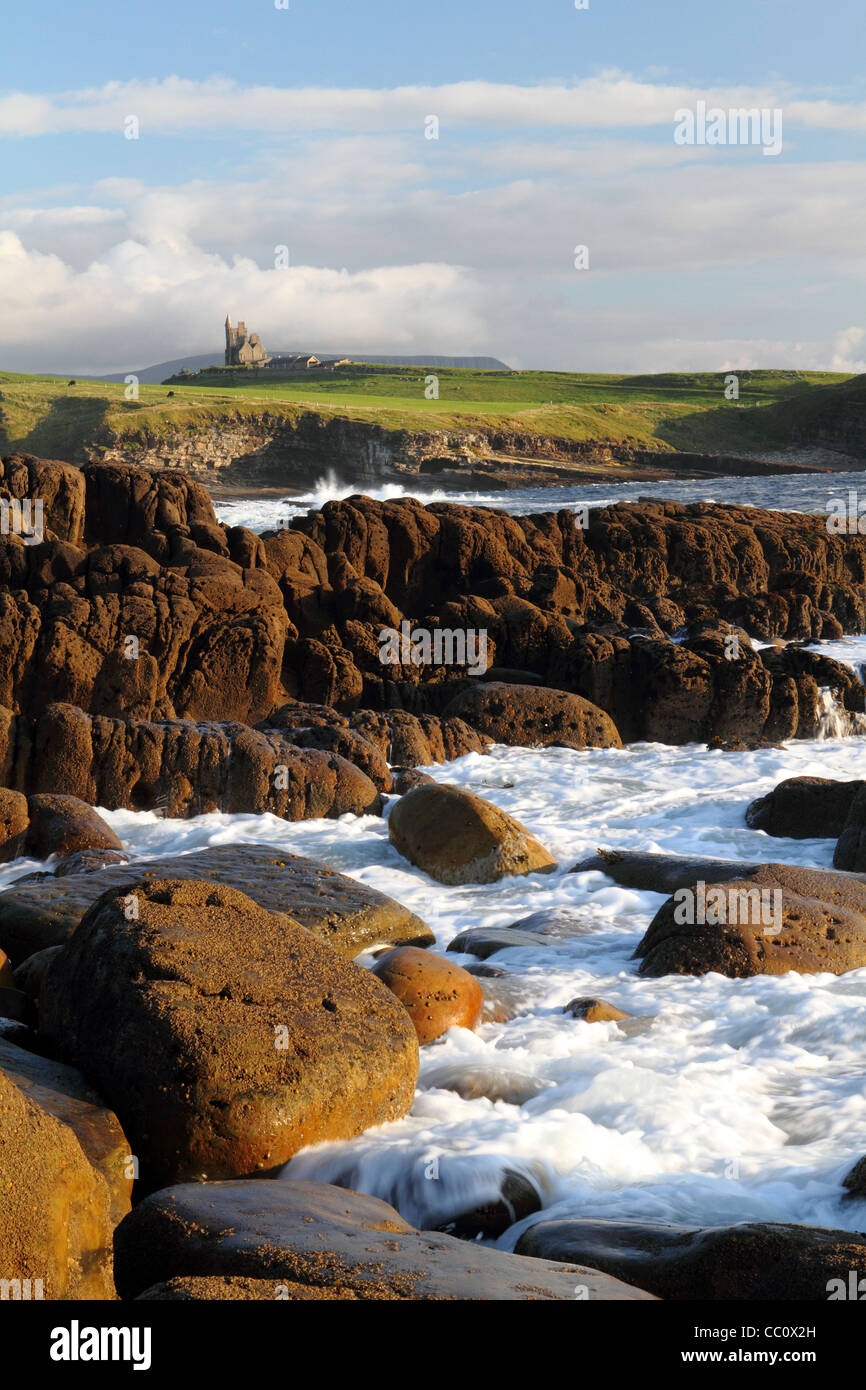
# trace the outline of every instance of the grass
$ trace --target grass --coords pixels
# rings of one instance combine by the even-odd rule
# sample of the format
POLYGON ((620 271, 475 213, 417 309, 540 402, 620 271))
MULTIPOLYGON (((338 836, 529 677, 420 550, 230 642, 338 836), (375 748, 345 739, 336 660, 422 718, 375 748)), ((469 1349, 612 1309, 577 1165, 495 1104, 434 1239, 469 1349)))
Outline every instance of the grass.
POLYGON ((332 373, 312 371, 299 378, 269 380, 261 375, 216 371, 158 386, 140 386, 138 400, 126 401, 122 384, 0 372, 0 447, 4 453, 18 448, 49 457, 77 457, 84 446, 120 445, 133 451, 170 434, 223 426, 255 416, 288 423, 306 412, 376 424, 387 430, 497 431, 517 436, 550 436, 572 441, 596 440, 653 449, 732 453, 782 447, 797 431, 801 436, 811 417, 832 417, 837 401, 858 409, 865 379, 818 372, 756 371, 739 373, 740 397, 736 403, 724 400, 724 374, 669 374, 636 376, 547 372, 486 371, 357 366, 332 373), (426 378, 437 377, 439 399, 425 399, 426 378))

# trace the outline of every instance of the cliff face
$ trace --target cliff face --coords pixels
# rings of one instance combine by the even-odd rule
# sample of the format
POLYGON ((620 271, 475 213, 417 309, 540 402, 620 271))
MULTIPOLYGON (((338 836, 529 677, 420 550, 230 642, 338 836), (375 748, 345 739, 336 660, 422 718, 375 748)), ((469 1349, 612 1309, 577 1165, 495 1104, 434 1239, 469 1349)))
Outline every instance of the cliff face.
POLYGON ((790 467, 722 456, 656 451, 600 440, 573 441, 549 436, 528 436, 503 430, 387 430, 376 424, 342 418, 326 418, 308 411, 291 420, 264 410, 259 414, 241 414, 213 424, 201 423, 163 433, 130 437, 103 430, 95 443, 82 447, 81 461, 130 464, 153 471, 179 468, 209 484, 260 485, 307 488, 332 470, 347 482, 383 482, 418 474, 434 476, 446 483, 495 487, 567 482, 604 472, 612 466, 654 471, 655 476, 790 471, 790 467))
POLYGON ((264 411, 256 415, 241 415, 212 425, 202 424, 150 437, 133 438, 103 433, 97 443, 84 449, 88 461, 128 463, 154 470, 177 467, 208 481, 284 485, 313 483, 331 468, 343 478, 360 481, 420 472, 438 472, 444 466, 465 467, 500 456, 570 465, 583 461, 600 464, 634 456, 636 451, 598 441, 580 442, 483 430, 387 430, 376 424, 342 418, 326 418, 308 411, 293 420, 264 411))

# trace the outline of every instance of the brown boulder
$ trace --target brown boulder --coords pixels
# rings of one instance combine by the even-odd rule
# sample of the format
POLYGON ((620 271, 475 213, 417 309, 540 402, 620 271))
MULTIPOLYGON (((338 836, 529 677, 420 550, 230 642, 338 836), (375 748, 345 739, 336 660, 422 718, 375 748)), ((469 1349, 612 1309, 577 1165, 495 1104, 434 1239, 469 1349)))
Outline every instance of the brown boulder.
POLYGON ((640 975, 655 977, 669 973, 702 975, 713 971, 736 979, 760 974, 777 975, 791 971, 840 974, 866 966, 866 883, 851 875, 771 863, 757 866, 747 874, 719 882, 703 884, 703 909, 700 883, 696 890, 680 889, 659 909, 634 955, 642 960, 640 975))
POLYGON ((547 746, 554 744, 580 749, 588 747, 622 747, 620 736, 610 716, 581 696, 563 691, 530 685, 517 685, 486 681, 472 684, 454 697, 446 707, 445 714, 458 717, 498 743, 525 746, 547 746))
POLYGON ((104 1179, 109 1192, 111 1222, 116 1225, 130 1209, 135 1165, 130 1146, 116 1117, 102 1102, 76 1069, 25 1050, 0 1037, 0 1071, 26 1095, 74 1132, 87 1159, 104 1179))
POLYGON ((550 1301, 647 1299, 652 1296, 587 1268, 522 1258, 443 1235, 415 1231, 391 1206, 377 1198, 313 1181, 189 1183, 151 1194, 119 1226, 116 1237, 117 1284, 122 1297, 131 1298, 167 1280, 228 1277, 270 1281, 275 1286, 334 1289, 363 1300, 423 1300, 550 1301))
POLYGON ((17 857, 22 853, 29 821, 27 798, 19 792, 0 787, 0 862, 6 862, 17 857))
POLYGON ((0 1170, 3 1176, 3 1200, 0 1204, 0 1268, 4 1280, 12 1281, 8 1296, 54 1300, 102 1300, 114 1298, 112 1275, 112 1229, 109 1192, 105 1181, 87 1159, 73 1130, 47 1111, 0 1069, 0 1170))
POLYGON ((438 717, 428 714, 415 715, 403 710, 388 710, 380 713, 365 709, 354 712, 350 720, 352 728, 378 747, 389 764, 413 768, 451 761, 470 752, 485 753, 491 740, 472 728, 465 720, 455 717, 438 717))
POLYGON ((434 953, 414 947, 399 947, 378 960, 372 972, 384 982, 406 1008, 422 1045, 433 1041, 453 1026, 474 1029, 480 1019, 483 1003, 482 990, 476 980, 462 968, 434 953))
POLYGON ((392 778, 386 759, 377 747, 355 730, 347 728, 336 728, 319 725, 308 728, 289 730, 288 735, 298 748, 313 748, 338 754, 364 773, 379 791, 390 792, 392 785, 392 778))
POLYGON ((68 1060, 81 1067, 117 1114, 140 1160, 145 1183, 156 1186, 182 1179, 242 1176, 275 1169, 303 1147, 329 1139, 344 1139, 404 1114, 412 1103, 418 1066, 418 1041, 405 1011, 384 986, 283 915, 270 914, 237 890, 207 882, 143 880, 105 894, 83 919, 64 952, 50 965, 40 996, 40 1029, 68 1060))
POLYGON ((389 838, 399 852, 411 862, 441 882, 450 884, 495 882, 505 876, 554 871, 556 862, 536 839, 518 822, 485 800, 459 788, 441 785, 416 787, 397 801, 389 819, 389 838))
MULTIPOLYGON (((365 772, 335 752, 296 747, 279 729, 265 730, 234 722, 154 721, 92 717, 77 707, 56 702, 42 710, 35 720, 8 715, 6 747, 15 749, 15 783, 30 792, 60 792, 109 809, 158 810, 169 817, 188 817, 211 811, 271 813, 288 820, 380 813, 381 794, 365 772)), ((4 712, 0 710, 0 748, 2 744, 4 712)))
POLYGON ((630 1018, 630 1015, 604 1000, 586 997, 574 999, 564 1006, 563 1012, 569 1013, 575 1018, 589 1023, 604 1022, 617 1022, 630 1018))
POLYGON ((391 791, 393 795, 402 795, 418 786, 431 785, 437 785, 434 778, 418 769, 400 767, 391 769, 392 784, 391 791))
POLYGON ((796 777, 783 780, 769 793, 753 801, 745 812, 746 823, 753 829, 763 831, 772 836, 798 839, 839 837, 842 833, 855 797, 866 785, 861 781, 840 781, 816 777, 796 777))
POLYGON ((83 850, 108 849, 122 851, 123 845, 119 838, 91 807, 75 796, 51 794, 31 795, 27 801, 30 820, 25 843, 25 852, 36 858, 44 859, 53 854, 64 856, 83 850))

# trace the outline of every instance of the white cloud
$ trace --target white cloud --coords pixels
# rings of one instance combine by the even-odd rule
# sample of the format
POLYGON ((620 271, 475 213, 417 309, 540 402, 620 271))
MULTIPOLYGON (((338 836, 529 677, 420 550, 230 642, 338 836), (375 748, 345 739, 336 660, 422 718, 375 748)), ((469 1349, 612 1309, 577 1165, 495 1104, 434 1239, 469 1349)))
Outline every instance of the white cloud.
MULTIPOLYGON (((227 310, 249 322, 272 348, 493 354, 526 366, 619 370, 795 364, 856 370, 863 352, 857 329, 844 329, 852 287, 863 281, 866 186, 854 161, 768 161, 755 148, 726 153, 623 132, 623 126, 665 122, 696 93, 609 73, 568 87, 511 88, 481 82, 383 92, 242 89, 227 81, 120 84, 67 97, 0 104, 0 127, 109 129, 136 111, 145 133, 203 122, 205 132, 243 124, 266 131, 231 179, 151 184, 138 177, 0 196, 0 364, 33 370, 56 366, 82 373, 133 368, 188 353, 220 350, 220 326, 227 310), (482 137, 449 138, 460 122, 494 124, 482 137), (443 119, 441 140, 424 141, 422 120, 434 111, 443 119), (589 245, 592 271, 584 276, 572 267, 575 245, 589 245), (273 270, 275 246, 289 245, 292 270, 273 270)), ((777 93, 715 93, 719 104, 776 101, 777 93)), ((829 120, 824 102, 815 119, 829 120)))
POLYGON ((0 351, 4 364, 24 370, 51 368, 99 373, 138 367, 172 356, 214 348, 215 361, 221 352, 221 323, 227 310, 246 318, 273 348, 333 342, 339 349, 408 351, 421 339, 434 351, 448 352, 454 341, 476 344, 486 341, 477 287, 460 267, 431 264, 375 268, 361 272, 301 267, 289 270, 263 269, 242 256, 231 262, 189 244, 124 241, 79 273, 56 256, 27 250, 13 232, 0 233, 0 297, 5 313, 0 328, 0 351))
POLYGON ((482 125, 500 127, 626 128, 672 125, 678 108, 693 108, 699 99, 723 108, 782 107, 793 123, 824 129, 859 131, 866 129, 866 103, 813 100, 783 84, 758 88, 705 88, 649 82, 617 71, 572 82, 526 86, 478 81, 384 89, 347 89, 246 87, 221 76, 199 81, 173 76, 154 81, 110 82, 101 87, 38 95, 11 93, 0 99, 0 135, 15 138, 71 132, 122 132, 125 119, 132 114, 140 120, 142 133, 171 134, 191 130, 205 133, 229 129, 277 134, 302 129, 345 131, 421 128, 427 116, 436 113, 446 130, 482 125))
POLYGON ((866 339, 866 328, 852 326, 838 333, 834 341, 830 369, 839 372, 866 373, 866 356, 856 356, 866 339))

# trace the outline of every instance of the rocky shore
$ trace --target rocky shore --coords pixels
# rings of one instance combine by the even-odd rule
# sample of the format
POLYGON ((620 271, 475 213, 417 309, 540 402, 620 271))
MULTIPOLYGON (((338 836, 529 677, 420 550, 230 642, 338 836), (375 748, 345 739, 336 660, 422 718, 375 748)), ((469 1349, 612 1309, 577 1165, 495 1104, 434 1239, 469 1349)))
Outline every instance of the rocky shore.
MULTIPOLYGON (((790 778, 748 808, 747 826, 784 839, 839 837, 834 869, 601 849, 593 859, 563 864, 519 819, 465 788, 434 781, 422 771, 496 746, 620 752, 638 740, 742 751, 815 736, 829 702, 852 729, 864 711, 864 688, 852 669, 811 645, 866 629, 866 536, 830 534, 816 517, 703 504, 629 503, 595 509, 583 526, 571 511, 521 516, 441 502, 338 500, 268 536, 218 524, 207 489, 189 475, 106 464, 74 465, 19 455, 2 460, 0 498, 42 502, 42 534, 8 531, 0 540, 0 862, 39 861, 0 894, 0 1279, 50 1299, 277 1300, 820 1298, 866 1256, 866 1234, 754 1220, 718 1226, 592 1220, 534 1220, 509 1250, 475 1246, 544 1211, 543 1192, 521 1171, 507 1171, 487 1197, 447 1213, 435 1231, 418 1229, 378 1197, 276 1174, 310 1145, 348 1140, 408 1115, 415 1095, 420 1055, 455 1029, 477 1030, 511 1008, 496 955, 574 929, 549 908, 501 927, 471 922, 439 952, 429 923, 395 898, 317 861, 266 843, 230 843, 173 856, 136 857, 95 808, 188 820, 212 812, 300 822, 386 816, 389 850, 429 879, 430 890, 536 879, 567 869, 665 897, 635 953, 639 977, 839 975, 866 967, 866 781, 790 778), (487 669, 479 676, 401 648, 399 661, 383 661, 381 632, 484 632, 487 669), (705 913, 712 892, 772 915, 705 913), (701 890, 701 917, 681 917, 682 896, 701 890)), ((635 1020, 613 1000, 579 996, 561 1010, 579 1027, 627 1027, 635 1020)), ((862 1196, 862 1173, 851 1170, 848 1200, 862 1196)))

